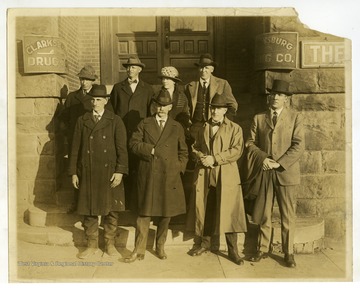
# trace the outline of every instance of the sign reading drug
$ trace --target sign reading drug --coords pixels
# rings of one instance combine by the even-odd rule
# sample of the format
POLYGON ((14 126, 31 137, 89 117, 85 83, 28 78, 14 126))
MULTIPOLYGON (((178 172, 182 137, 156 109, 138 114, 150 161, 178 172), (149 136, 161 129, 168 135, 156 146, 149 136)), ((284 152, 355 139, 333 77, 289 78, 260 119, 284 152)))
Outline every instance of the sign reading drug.
POLYGON ((258 35, 255 40, 255 70, 278 69, 287 69, 291 70, 297 68, 298 48, 298 32, 278 32, 276 33, 266 33, 258 35))
POLYGON ((24 66, 24 73, 67 73, 66 48, 64 43, 62 39, 58 37, 44 36, 24 36, 23 44, 24 66))
POLYGON ((332 67, 344 67, 345 51, 345 47, 344 42, 329 42, 325 41, 321 42, 307 41, 302 41, 302 48, 301 67, 304 68, 332 67))

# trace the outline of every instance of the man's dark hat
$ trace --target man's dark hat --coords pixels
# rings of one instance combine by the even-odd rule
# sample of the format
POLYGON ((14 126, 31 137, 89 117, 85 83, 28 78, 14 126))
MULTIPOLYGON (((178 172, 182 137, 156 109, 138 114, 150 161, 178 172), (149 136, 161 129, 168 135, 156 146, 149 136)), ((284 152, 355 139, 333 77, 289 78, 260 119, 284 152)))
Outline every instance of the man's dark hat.
POLYGON ((131 56, 131 58, 130 56, 127 62, 122 64, 125 68, 128 66, 139 66, 143 68, 145 68, 145 64, 141 62, 139 58, 135 56, 131 56))
POLYGON ((105 85, 99 85, 95 84, 91 87, 93 88, 88 92, 88 96, 89 95, 93 97, 101 97, 105 98, 106 97, 111 97, 109 96, 111 95, 107 94, 107 90, 105 85))
POLYGON ((208 53, 201 55, 198 63, 195 63, 193 64, 199 67, 211 66, 216 67, 217 65, 217 63, 213 61, 211 54, 208 53))
POLYGON ((226 102, 226 98, 227 98, 225 94, 219 95, 221 94, 216 93, 212 99, 210 105, 210 106, 215 107, 219 107, 219 108, 223 107, 226 108, 230 107, 230 104, 226 102))
POLYGON ((159 92, 159 93, 155 99, 154 100, 156 103, 162 106, 166 106, 172 104, 173 102, 173 101, 170 96, 169 92, 165 89, 161 89, 159 92))
POLYGON ((95 69, 90 65, 86 65, 80 70, 81 71, 77 74, 79 78, 82 78, 94 81, 99 77, 95 74, 95 69))
POLYGON ((272 88, 267 88, 266 90, 271 93, 279 93, 284 94, 288 96, 291 96, 292 94, 289 90, 289 86, 290 86, 289 82, 282 80, 274 80, 273 83, 272 88))

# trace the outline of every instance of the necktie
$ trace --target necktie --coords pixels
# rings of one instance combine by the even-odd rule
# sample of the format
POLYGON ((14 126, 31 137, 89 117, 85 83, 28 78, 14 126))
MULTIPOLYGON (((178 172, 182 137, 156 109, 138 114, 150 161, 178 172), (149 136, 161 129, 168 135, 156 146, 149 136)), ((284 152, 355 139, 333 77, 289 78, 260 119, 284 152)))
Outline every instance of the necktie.
POLYGON ((100 118, 100 115, 95 114, 94 117, 94 119, 95 123, 99 122, 100 118))
POLYGON ((276 111, 274 111, 272 119, 273 125, 276 126, 277 120, 278 115, 276 111))
POLYGON ((130 86, 132 84, 136 84, 137 83, 137 79, 133 80, 133 81, 129 79, 129 81, 128 79, 130 86))
POLYGON ((210 124, 212 127, 216 126, 220 126, 220 122, 217 122, 211 121, 210 124))
POLYGON ((160 130, 163 131, 164 127, 164 125, 165 121, 163 120, 159 120, 159 122, 160 130))

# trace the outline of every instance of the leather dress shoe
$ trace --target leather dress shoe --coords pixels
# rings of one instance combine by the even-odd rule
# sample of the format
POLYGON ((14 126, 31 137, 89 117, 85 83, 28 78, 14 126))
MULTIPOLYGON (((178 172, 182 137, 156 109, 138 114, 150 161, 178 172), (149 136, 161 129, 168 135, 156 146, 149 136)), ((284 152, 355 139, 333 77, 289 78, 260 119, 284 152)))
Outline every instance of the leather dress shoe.
POLYGON ((117 256, 119 255, 118 252, 115 247, 114 244, 110 244, 106 245, 106 246, 105 250, 108 255, 114 257, 112 256, 117 256))
POLYGON ((168 259, 167 258, 167 255, 163 249, 158 249, 160 250, 156 250, 156 253, 159 259, 164 260, 168 259))
POLYGON ((100 249, 96 248, 89 247, 84 250, 84 251, 81 252, 76 256, 80 259, 85 259, 90 257, 91 256, 96 254, 99 250, 100 249))
POLYGON ((144 254, 130 253, 132 254, 128 257, 124 258, 124 262, 127 263, 131 263, 136 261, 137 260, 144 260, 144 254))
POLYGON ((190 251, 189 255, 192 256, 199 256, 209 251, 209 249, 203 247, 199 247, 201 248, 195 249, 192 251, 190 251))
POLYGON ((250 259, 251 262, 258 262, 262 259, 264 259, 268 257, 268 254, 264 252, 260 251, 259 251, 255 254, 257 255, 252 256, 250 259))
POLYGON ((245 264, 244 263, 244 262, 239 255, 235 254, 230 254, 228 255, 230 260, 236 264, 240 266, 245 264))
POLYGON ((294 255, 292 254, 285 254, 284 261, 285 259, 286 266, 290 268, 294 268, 296 267, 296 263, 294 259, 294 255))

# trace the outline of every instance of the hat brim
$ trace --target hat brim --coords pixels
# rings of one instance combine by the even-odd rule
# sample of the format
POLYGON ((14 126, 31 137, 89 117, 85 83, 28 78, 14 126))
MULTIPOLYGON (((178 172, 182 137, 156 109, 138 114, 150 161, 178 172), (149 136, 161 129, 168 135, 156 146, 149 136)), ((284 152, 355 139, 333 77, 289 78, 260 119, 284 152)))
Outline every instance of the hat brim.
POLYGON ((81 78, 89 80, 94 81, 98 78, 96 74, 94 77, 93 77, 85 75, 81 75, 79 72, 77 75, 80 79, 81 78))
POLYGON ((273 90, 270 88, 266 88, 266 90, 270 93, 279 93, 284 94, 288 96, 294 95, 293 94, 293 93, 286 91, 287 92, 283 91, 273 90))
POLYGON ((125 63, 121 65, 126 68, 126 67, 131 66, 138 66, 144 68, 146 67, 145 64, 141 63, 125 63))
POLYGON ((203 68, 201 67, 211 66, 216 67, 217 65, 217 63, 216 62, 212 62, 210 63, 194 63, 195 66, 199 67, 203 68))
POLYGON ((211 104, 210 102, 209 106, 213 107, 222 108, 229 108, 232 106, 229 104, 211 104))
POLYGON ((174 101, 169 102, 171 103, 168 102, 164 103, 166 102, 157 101, 156 99, 152 100, 156 103, 161 106, 165 106, 170 105, 174 103, 174 101))
POLYGON ((102 93, 102 95, 98 95, 87 93, 87 95, 88 95, 95 98, 99 97, 100 98, 106 98, 111 96, 108 94, 103 95, 102 93))
POLYGON ((161 75, 159 75, 158 78, 162 79, 163 78, 170 79, 176 82, 182 82, 182 80, 180 78, 167 76, 161 75))

